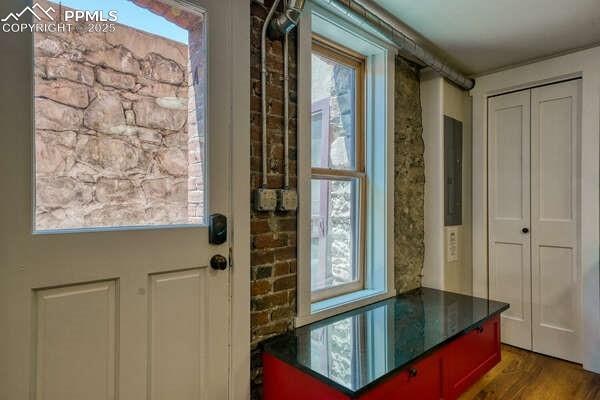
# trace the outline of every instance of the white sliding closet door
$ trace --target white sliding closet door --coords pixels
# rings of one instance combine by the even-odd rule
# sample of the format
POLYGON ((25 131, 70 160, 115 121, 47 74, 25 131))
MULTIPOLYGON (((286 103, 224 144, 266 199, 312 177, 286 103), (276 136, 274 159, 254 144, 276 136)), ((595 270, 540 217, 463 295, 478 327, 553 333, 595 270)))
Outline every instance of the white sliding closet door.
POLYGON ((512 345, 576 362, 581 361, 580 329, 581 325, 580 294, 581 279, 578 257, 578 222, 579 186, 578 155, 580 100, 580 79, 492 97, 488 101, 489 185, 489 298, 510 303, 510 309, 502 315, 502 341, 512 345))
POLYGON ((522 231, 529 228, 530 220, 530 94, 528 90, 490 98, 489 103, 489 188, 489 294, 492 299, 510 303, 510 308, 501 315, 502 341, 521 348, 531 349, 531 274, 530 235, 522 231))
POLYGON ((532 90, 531 146, 532 150, 531 170, 532 238, 532 287, 533 351, 577 362, 581 360, 580 329, 580 274, 578 258, 578 171, 579 107, 580 80, 536 88, 532 90))

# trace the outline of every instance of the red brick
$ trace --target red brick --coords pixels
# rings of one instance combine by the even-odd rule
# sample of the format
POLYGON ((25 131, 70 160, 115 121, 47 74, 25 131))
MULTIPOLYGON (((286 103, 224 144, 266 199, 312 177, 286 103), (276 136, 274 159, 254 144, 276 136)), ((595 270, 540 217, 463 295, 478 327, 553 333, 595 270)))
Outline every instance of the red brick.
POLYGON ((252 251, 251 254, 251 265, 254 266, 269 264, 272 264, 274 261, 274 254, 272 250, 267 249, 267 250, 252 251))
POLYGON ((293 288, 297 287, 296 286, 296 275, 288 275, 290 276, 286 276, 276 279, 273 283, 273 291, 276 292, 293 288))
POLYGON ((280 306, 285 304, 289 301, 287 292, 279 292, 277 293, 271 294, 260 297, 255 297, 251 300, 252 310, 255 311, 260 311, 268 309, 274 306, 280 306))
POLYGON ((261 312, 255 312, 251 313, 251 325, 253 326, 264 325, 269 323, 269 312, 267 311, 263 311, 261 312))
POLYGON ((292 307, 287 306, 289 307, 284 307, 273 310, 270 317, 271 321, 276 321, 282 319, 288 319, 293 317, 295 313, 295 309, 292 307))
POLYGON ((268 280, 256 280, 258 281, 253 281, 251 284, 251 295, 254 296, 266 294, 272 290, 272 285, 270 281, 268 280))
POLYGON ((290 262, 287 261, 285 262, 278 263, 273 266, 273 276, 277 276, 286 275, 290 273, 290 262))
POLYGON ((253 246, 255 249, 276 248, 285 246, 288 242, 288 237, 286 234, 268 233, 263 234, 254 235, 253 240, 253 246))
POLYGON ((284 248, 277 249, 273 252, 275 259, 275 261, 281 261, 285 260, 296 259, 296 247, 286 247, 284 248))
POLYGON ((251 222, 251 234, 255 235, 258 234, 265 233, 270 231, 270 227, 268 221, 268 220, 253 219, 251 222))

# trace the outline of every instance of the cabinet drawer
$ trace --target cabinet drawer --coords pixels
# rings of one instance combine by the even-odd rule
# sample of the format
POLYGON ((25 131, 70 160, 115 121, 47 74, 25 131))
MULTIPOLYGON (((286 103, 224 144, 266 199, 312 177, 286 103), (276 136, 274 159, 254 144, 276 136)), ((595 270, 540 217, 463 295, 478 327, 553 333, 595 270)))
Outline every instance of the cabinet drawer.
POLYGON ((500 360, 499 318, 496 316, 477 328, 473 329, 461 337, 449 344, 443 351, 444 389, 447 399, 454 399, 471 385, 500 360))
POLYGON ((364 400, 411 400, 415 399, 424 400, 438 400, 442 398, 441 363, 441 357, 435 353, 419 361, 412 366, 390 377, 376 387, 363 394, 359 399, 364 400))
POLYGON ((263 400, 349 400, 349 397, 338 391, 329 385, 302 371, 282 361, 267 353, 263 353, 263 400))

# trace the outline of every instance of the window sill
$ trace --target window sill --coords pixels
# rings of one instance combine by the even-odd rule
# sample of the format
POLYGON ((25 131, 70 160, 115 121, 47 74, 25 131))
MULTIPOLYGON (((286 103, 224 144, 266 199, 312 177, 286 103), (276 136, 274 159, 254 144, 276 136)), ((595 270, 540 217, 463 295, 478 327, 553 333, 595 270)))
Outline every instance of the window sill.
POLYGON ((374 289, 365 289, 312 303, 310 309, 310 315, 299 315, 295 320, 295 326, 298 327, 326 318, 383 300, 393 296, 393 291, 386 291, 374 289))

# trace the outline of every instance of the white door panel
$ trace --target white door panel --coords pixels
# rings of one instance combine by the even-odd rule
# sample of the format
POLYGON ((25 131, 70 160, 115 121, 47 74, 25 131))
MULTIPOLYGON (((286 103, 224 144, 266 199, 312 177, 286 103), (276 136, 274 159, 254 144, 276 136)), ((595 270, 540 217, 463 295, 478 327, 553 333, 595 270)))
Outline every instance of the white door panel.
POLYGON ((84 398, 92 400, 115 397, 115 387, 117 351, 116 341, 117 313, 117 282, 111 281, 55 288, 35 291, 34 300, 34 336, 36 341, 35 366, 36 397, 44 399, 53 400, 84 398), (78 380, 72 380, 75 375, 78 380))
POLYGON ((522 232, 523 227, 529 227, 530 219, 529 208, 530 196, 529 156, 530 148, 530 91, 524 91, 491 98, 488 105, 489 127, 489 240, 490 298, 510 303, 510 309, 502 315, 502 342, 531 350, 531 302, 530 236, 522 232))
MULTIPOLYGON (((0 186, 11 189, 0 197, 0 207, 8 211, 0 224, 0 318, 4 327, 0 330, 0 399, 20 400, 43 399, 128 399, 227 399, 228 391, 230 302, 229 271, 215 271, 208 267, 210 258, 215 254, 227 255, 229 244, 208 245, 208 227, 199 225, 139 229, 33 234, 35 188, 32 56, 32 35, 28 33, 2 34, 2 48, 8 56, 0 58, 0 73, 11 80, 3 79, 2 95, 11 99, 1 103, 3 126, 0 150, 3 168, 0 172, 0 186)), ((226 0, 169 1, 169 3, 198 5, 205 14, 207 23, 208 89, 206 99, 207 163, 206 168, 207 214, 218 212, 230 217, 231 59, 231 1, 226 0)), ((1 17, 24 8, 26 1, 8 0, 0 4, 1 17)))
POLYGON ((579 130, 579 103, 580 81, 576 80, 538 88, 532 89, 532 251, 532 283, 533 350, 577 362, 581 360, 580 345, 580 278, 577 242, 578 217, 577 213, 578 173, 577 169, 579 130))
POLYGON ((149 347, 150 398, 167 400, 173 398, 184 400, 193 400, 206 397, 206 382, 208 337, 202 328, 207 325, 209 312, 205 298, 210 278, 208 268, 203 268, 170 273, 150 275, 149 307, 150 331, 149 347))

